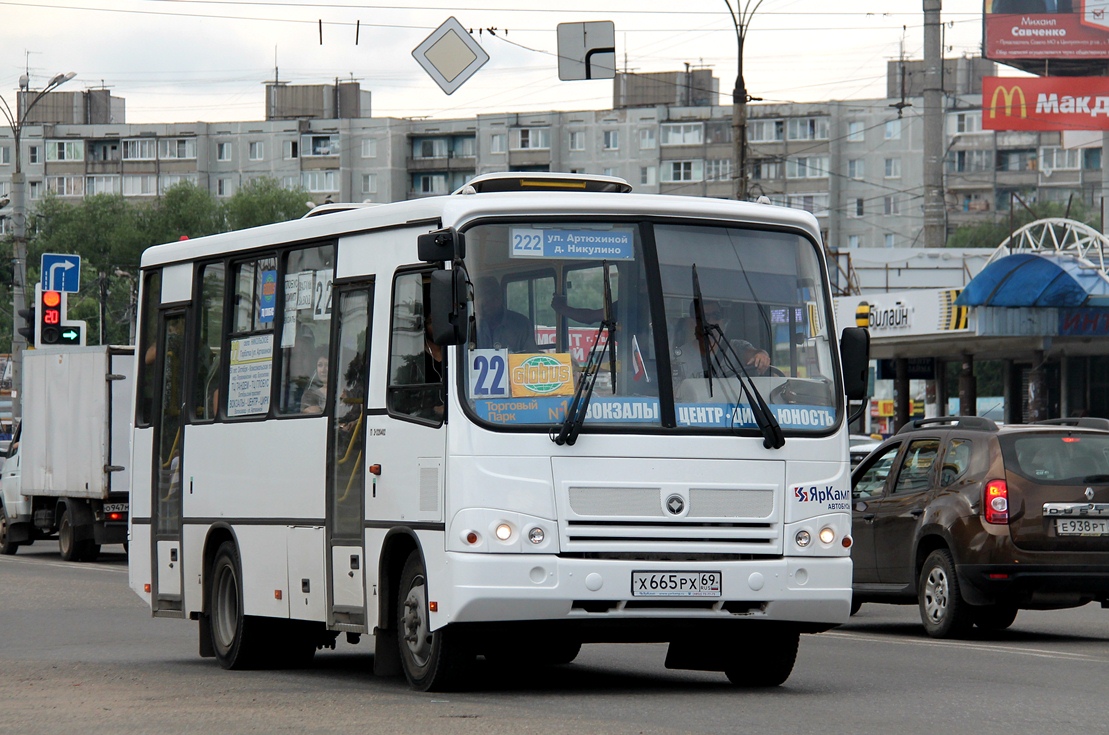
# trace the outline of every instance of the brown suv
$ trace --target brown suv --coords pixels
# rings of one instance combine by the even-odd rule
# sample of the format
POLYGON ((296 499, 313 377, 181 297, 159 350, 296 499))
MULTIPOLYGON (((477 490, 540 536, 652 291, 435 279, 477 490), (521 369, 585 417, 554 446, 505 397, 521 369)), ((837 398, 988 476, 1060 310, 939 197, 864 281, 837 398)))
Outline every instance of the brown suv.
POLYGON ((913 421, 874 450, 853 472, 853 613, 863 602, 918 603, 926 632, 935 638, 958 637, 974 625, 987 630, 1001 630, 1012 624, 1019 609, 1056 609, 1079 606, 1095 600, 1109 608, 1109 419, 1062 419, 1028 425, 999 425, 980 417, 943 417, 913 421))

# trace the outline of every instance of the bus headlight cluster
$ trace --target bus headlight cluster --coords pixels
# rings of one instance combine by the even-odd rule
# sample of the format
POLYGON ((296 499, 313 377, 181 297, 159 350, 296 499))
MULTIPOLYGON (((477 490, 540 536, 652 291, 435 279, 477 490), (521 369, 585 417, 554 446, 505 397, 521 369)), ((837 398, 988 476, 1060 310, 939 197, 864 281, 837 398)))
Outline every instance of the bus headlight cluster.
POLYGON ((495 534, 498 539, 502 541, 507 541, 513 536, 513 527, 507 523, 499 523, 495 529, 495 534))
MULTIPOLYGON (((818 532, 817 537, 822 545, 829 546, 836 540, 837 536, 835 529, 830 526, 825 526, 818 532)), ((811 545, 813 540, 812 535, 809 530, 801 529, 795 535, 795 543, 800 548, 806 548, 811 545)))
POLYGON ((834 530, 830 527, 825 526, 819 533, 819 538, 822 543, 829 546, 835 539, 836 535, 834 530))
POLYGON ((535 526, 530 529, 528 533, 528 538, 531 543, 537 545, 541 544, 545 539, 545 533, 541 527, 535 526))
POLYGON ((795 542, 799 547, 804 548, 810 545, 812 538, 808 530, 799 530, 795 536, 795 542))

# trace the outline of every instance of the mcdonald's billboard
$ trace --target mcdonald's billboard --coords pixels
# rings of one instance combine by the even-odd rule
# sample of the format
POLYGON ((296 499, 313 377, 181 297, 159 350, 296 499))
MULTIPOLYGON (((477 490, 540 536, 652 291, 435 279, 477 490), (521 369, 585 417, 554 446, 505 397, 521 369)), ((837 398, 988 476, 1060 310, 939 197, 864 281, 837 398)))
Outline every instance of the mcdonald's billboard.
POLYGON ((1084 61, 1088 60, 1109 59, 1109 3, 1104 0, 985 0, 985 13, 983 26, 985 55, 989 59, 1003 62, 1035 59, 1084 61))
POLYGON ((984 77, 983 82, 983 105, 982 128, 993 130, 1046 131, 1080 130, 1109 130, 1109 77, 1042 77, 1028 78, 1006 77, 984 77))

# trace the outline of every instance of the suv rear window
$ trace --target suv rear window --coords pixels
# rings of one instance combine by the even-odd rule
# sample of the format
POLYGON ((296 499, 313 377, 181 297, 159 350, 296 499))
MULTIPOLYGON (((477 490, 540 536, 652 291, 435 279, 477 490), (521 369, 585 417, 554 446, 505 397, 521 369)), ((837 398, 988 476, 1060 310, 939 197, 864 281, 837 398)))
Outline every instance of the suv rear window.
POLYGON ((1109 434, 1081 433, 1023 434, 1001 436, 1000 441, 1006 467, 1029 479, 1041 482, 1057 484, 1061 482, 1083 483, 1096 476, 1104 476, 1109 482, 1109 434))

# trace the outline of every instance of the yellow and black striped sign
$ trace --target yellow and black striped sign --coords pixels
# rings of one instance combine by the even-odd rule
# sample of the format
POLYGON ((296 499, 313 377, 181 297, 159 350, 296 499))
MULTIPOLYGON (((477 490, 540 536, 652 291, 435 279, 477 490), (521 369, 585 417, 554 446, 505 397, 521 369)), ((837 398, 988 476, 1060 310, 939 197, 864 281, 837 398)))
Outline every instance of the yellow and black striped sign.
POLYGON ((955 302, 962 289, 943 290, 939 295, 940 305, 939 327, 944 330, 965 330, 968 325, 968 307, 955 305, 955 302))

